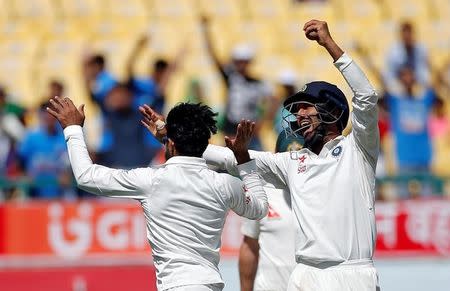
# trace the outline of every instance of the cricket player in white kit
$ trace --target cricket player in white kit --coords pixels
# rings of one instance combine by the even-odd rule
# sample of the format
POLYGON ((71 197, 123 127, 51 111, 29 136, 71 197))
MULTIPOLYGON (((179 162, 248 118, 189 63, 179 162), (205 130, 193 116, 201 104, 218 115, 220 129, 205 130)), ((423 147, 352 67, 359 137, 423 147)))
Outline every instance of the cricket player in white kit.
MULTIPOLYGON (((243 219, 241 230, 244 238, 240 248, 239 259, 239 268, 241 291, 286 291, 289 278, 296 265, 295 258, 295 224, 293 215, 291 209, 291 199, 290 194, 287 189, 278 189, 273 185, 268 183, 264 186, 269 202, 269 212, 267 216, 260 220, 255 220, 243 219)), ((296 151, 300 150, 303 146, 304 141, 302 137, 287 136, 285 132, 279 134, 276 145, 276 152, 296 151)))
POLYGON ((252 219, 260 219, 266 216, 268 209, 267 198, 262 186, 262 180, 255 170, 255 162, 250 160, 247 147, 254 129, 254 123, 245 120, 239 124, 235 140, 227 140, 228 146, 236 153, 241 180, 228 174, 221 174, 208 169, 205 161, 201 156, 207 145, 211 134, 216 132, 215 114, 206 105, 182 103, 173 108, 167 117, 167 125, 154 123, 151 116, 144 115, 143 123, 149 128, 168 133, 165 143, 168 161, 160 167, 125 170, 112 169, 92 163, 84 141, 82 127, 84 119, 83 107, 77 109, 69 98, 52 98, 51 103, 53 108, 46 109, 58 119, 64 129, 71 164, 78 186, 86 191, 103 196, 132 198, 140 201, 146 219, 148 235, 156 271, 158 290, 203 291, 211 291, 222 290, 224 284, 218 269, 221 236, 227 213, 231 209, 239 215, 252 219))
MULTIPOLYGON (((377 122, 377 94, 358 65, 333 41, 325 21, 310 20, 303 28, 307 38, 316 41, 327 50, 333 59, 334 64, 347 82, 354 94, 352 100, 353 110, 351 114, 352 132, 347 136, 342 136, 342 131, 346 125, 350 114, 347 101, 343 93, 334 85, 324 82, 310 82, 303 90, 288 98, 284 104, 294 120, 290 119, 291 133, 300 134, 305 138, 305 147, 297 152, 275 154, 262 152, 249 153, 256 161, 258 171, 264 179, 272 183, 277 187, 287 187, 291 194, 293 211, 298 229, 296 236, 296 258, 297 265, 290 278, 287 290, 316 291, 378 290, 378 277, 372 261, 376 238, 375 212, 375 171, 379 148, 379 136, 377 122)), ((226 148, 210 145, 203 155, 207 162, 219 167, 224 167, 234 159, 226 148)))

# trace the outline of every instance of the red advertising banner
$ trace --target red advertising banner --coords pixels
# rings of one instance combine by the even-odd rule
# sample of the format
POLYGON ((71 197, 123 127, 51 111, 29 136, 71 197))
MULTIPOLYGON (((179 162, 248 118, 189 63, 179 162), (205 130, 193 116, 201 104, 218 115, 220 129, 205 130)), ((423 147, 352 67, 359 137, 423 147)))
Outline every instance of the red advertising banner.
POLYGON ((450 256, 450 200, 427 200, 411 201, 413 200, 396 203, 379 203, 376 207, 377 233, 378 233, 377 242, 376 256, 396 256, 400 255, 415 256, 450 256))
MULTIPOLYGON (((0 206, 0 258, 25 258, 29 260, 33 258, 60 259, 72 260, 81 259, 115 258, 138 259, 142 265, 143 260, 151 264, 151 254, 146 235, 145 220, 138 203, 111 202, 102 200, 76 203, 42 202, 34 202, 18 204, 4 204, 0 206)), ((450 200, 431 200, 429 201, 408 201, 388 203, 377 203, 376 214, 378 235, 376 256, 403 255, 417 255, 450 256, 450 200)), ((222 255, 236 256, 242 239, 240 232, 240 218, 234 214, 229 214, 222 238, 222 255)))

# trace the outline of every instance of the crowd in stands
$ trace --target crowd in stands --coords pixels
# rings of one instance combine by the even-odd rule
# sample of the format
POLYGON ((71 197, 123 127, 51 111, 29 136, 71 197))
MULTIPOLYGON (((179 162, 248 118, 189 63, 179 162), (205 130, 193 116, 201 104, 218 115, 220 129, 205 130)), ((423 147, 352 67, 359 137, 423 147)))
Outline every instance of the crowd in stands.
MULTIPOLYGON (((450 175, 450 126, 448 107, 450 100, 450 58, 439 68, 432 67, 426 47, 416 36, 414 25, 408 21, 398 24, 398 39, 385 54, 385 62, 382 67, 376 65, 365 47, 357 45, 355 50, 356 56, 379 85, 379 124, 382 146, 376 175, 380 178, 380 199, 406 198, 444 193, 446 180, 450 175), (420 186, 411 182, 413 178, 420 182, 420 186)), ((97 143, 90 148, 92 159, 102 165, 124 168, 140 167, 164 162, 161 145, 140 125, 139 105, 148 104, 161 113, 167 110, 167 90, 179 67, 189 53, 186 45, 181 48, 172 60, 157 59, 149 66, 147 75, 136 75, 137 56, 143 53, 153 40, 143 35, 135 44, 126 63, 125 78, 115 76, 108 68, 109 60, 99 51, 82 56, 80 76, 93 103, 97 105, 100 134, 97 143)), ((24 108, 19 104, 11 103, 9 96, 14 94, 15 87, 5 88, 0 86, 0 200, 10 200, 27 198, 46 199, 62 198, 75 199, 88 195, 76 189, 72 177, 62 130, 53 117, 46 113, 47 101, 52 96, 65 96, 65 83, 53 79, 48 85, 48 92, 38 108, 24 108)), ((237 123, 243 118, 257 121, 258 129, 251 147, 257 150, 266 149, 263 140, 272 137, 261 130, 264 124, 269 124, 274 136, 282 130, 282 101, 302 87, 301 72, 280 68, 281 72, 275 81, 264 80, 250 70, 256 55, 253 47, 246 44, 236 44, 225 63, 215 50, 211 36, 213 32, 208 17, 199 17, 199 21, 207 53, 226 88, 224 109, 220 116, 219 127, 224 135, 233 135, 237 123)), ((178 101, 208 102, 202 82, 192 77, 184 95, 179 97, 178 101)))

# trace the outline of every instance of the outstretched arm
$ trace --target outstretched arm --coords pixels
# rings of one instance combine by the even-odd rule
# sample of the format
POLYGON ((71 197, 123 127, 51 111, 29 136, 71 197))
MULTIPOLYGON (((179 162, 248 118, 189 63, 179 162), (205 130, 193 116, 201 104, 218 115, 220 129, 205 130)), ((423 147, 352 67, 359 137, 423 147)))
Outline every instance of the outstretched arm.
POLYGON ((122 170, 112 169, 99 165, 93 164, 89 156, 83 135, 82 128, 84 121, 84 104, 77 109, 73 103, 69 98, 60 98, 56 97, 50 100, 52 107, 46 110, 59 121, 64 130, 64 133, 68 148, 69 157, 73 172, 78 185, 82 189, 94 194, 116 197, 123 197, 139 199, 144 197, 143 189, 147 187, 152 178, 153 170, 149 168, 145 168, 130 170, 122 170))
POLYGON ((149 40, 148 36, 142 36, 137 42, 134 47, 126 64, 126 77, 127 83, 131 82, 133 78, 133 71, 137 58, 142 51, 147 45, 149 41, 149 40))
POLYGON ((188 48, 187 43, 184 43, 177 53, 173 61, 169 62, 168 68, 167 69, 158 84, 158 88, 160 92, 160 93, 165 94, 166 90, 168 84, 170 79, 178 69, 178 68, 185 58, 188 52, 188 48))
POLYGON ((215 52, 212 43, 212 39, 211 39, 209 30, 210 28, 210 23, 208 18, 206 17, 202 17, 201 22, 202 20, 202 29, 207 50, 213 61, 213 62, 217 69, 225 80, 226 82, 227 78, 227 77, 225 72, 223 66, 220 61, 219 58, 215 52))
MULTIPOLYGON (((286 158, 280 154, 274 154, 267 152, 250 151, 248 153, 251 159, 255 159, 258 173, 267 181, 281 187, 286 187, 285 178, 287 174, 286 165, 286 158)), ((221 170, 224 170, 233 175, 238 177, 239 173, 237 166, 239 162, 230 147, 233 140, 227 137, 226 140, 228 147, 217 146, 209 144, 204 153, 203 157, 209 165, 221 170)), ((139 108, 143 118, 141 123, 162 143, 166 136, 165 121, 164 117, 156 112, 148 106, 146 105, 139 108)), ((247 153, 239 153, 236 155, 244 155, 247 153)))
POLYGON ((261 219, 267 215, 268 209, 268 201, 267 196, 263 188, 263 182, 261 177, 256 171, 256 164, 254 160, 251 160, 248 152, 248 146, 253 135, 256 123, 244 120, 239 123, 237 128, 237 132, 234 138, 225 137, 225 141, 228 147, 233 153, 238 164, 238 169, 242 182, 235 177, 227 176, 230 182, 224 184, 224 194, 229 197, 229 205, 232 210, 239 215, 243 216, 250 219, 261 219))
POLYGON ((359 67, 334 41, 331 36, 328 29, 327 23, 323 21, 311 20, 305 24, 304 30, 307 38, 316 41, 328 51, 333 60, 336 67, 341 73, 353 92, 352 104, 353 110, 351 115, 352 125, 352 134, 357 146, 371 166, 375 170, 379 147, 378 118, 377 105, 378 97, 375 90, 359 67))

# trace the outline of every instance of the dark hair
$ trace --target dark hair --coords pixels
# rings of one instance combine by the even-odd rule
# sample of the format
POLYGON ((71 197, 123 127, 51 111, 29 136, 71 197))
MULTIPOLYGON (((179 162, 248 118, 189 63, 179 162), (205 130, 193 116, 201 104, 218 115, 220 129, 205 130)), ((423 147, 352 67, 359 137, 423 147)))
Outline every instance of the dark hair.
POLYGON ((156 71, 160 71, 165 70, 168 66, 168 62, 166 60, 162 59, 157 59, 154 63, 154 70, 156 71))
POLYGON ((105 65, 105 58, 104 56, 100 54, 96 54, 91 57, 90 62, 92 64, 98 65, 103 68, 105 65))
POLYGON ((413 31, 414 28, 412 23, 408 21, 405 21, 401 23, 400 26, 401 31, 413 31))
POLYGON ((217 113, 213 112, 211 108, 207 105, 187 103, 181 103, 171 109, 167 117, 167 121, 166 125, 167 131, 167 137, 174 142, 177 152, 181 155, 188 156, 201 157, 207 146, 211 135, 217 133, 216 119, 217 113))
POLYGON ((56 87, 60 90, 62 91, 64 90, 64 86, 62 82, 58 80, 52 79, 54 80, 51 80, 49 84, 51 85, 49 86, 53 86, 56 87))

